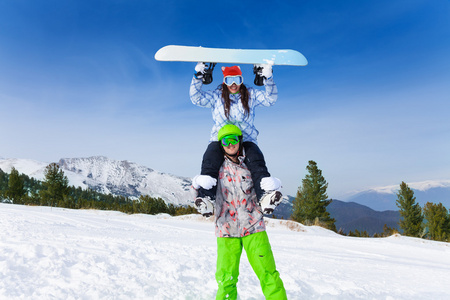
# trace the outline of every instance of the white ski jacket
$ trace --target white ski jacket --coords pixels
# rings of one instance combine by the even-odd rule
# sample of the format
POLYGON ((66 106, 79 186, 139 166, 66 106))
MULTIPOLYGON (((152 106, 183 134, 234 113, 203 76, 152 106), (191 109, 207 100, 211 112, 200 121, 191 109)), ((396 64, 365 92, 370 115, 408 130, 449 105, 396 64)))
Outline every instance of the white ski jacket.
POLYGON ((254 127, 255 109, 258 106, 270 106, 274 105, 278 97, 278 90, 272 78, 265 80, 265 91, 259 90, 249 87, 247 88, 250 94, 249 101, 250 112, 248 116, 245 115, 245 110, 240 100, 240 94, 230 95, 231 103, 229 119, 225 116, 224 103, 221 92, 221 86, 212 91, 202 91, 203 84, 201 79, 197 79, 193 77, 190 87, 190 98, 193 104, 202 107, 211 108, 214 124, 211 132, 210 141, 217 141, 217 136, 218 130, 228 123, 231 123, 239 127, 243 133, 243 141, 248 141, 257 144, 258 130, 254 127))

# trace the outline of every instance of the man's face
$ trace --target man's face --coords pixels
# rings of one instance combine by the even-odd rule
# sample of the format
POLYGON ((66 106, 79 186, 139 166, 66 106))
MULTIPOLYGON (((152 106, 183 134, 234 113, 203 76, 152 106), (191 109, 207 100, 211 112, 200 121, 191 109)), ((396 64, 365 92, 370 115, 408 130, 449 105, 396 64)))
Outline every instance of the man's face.
POLYGON ((236 156, 238 154, 240 147, 240 137, 236 135, 232 134, 223 137, 220 141, 226 155, 230 157, 236 156))
POLYGON ((223 146, 223 148, 226 154, 230 156, 232 156, 236 155, 239 149, 239 143, 232 145, 231 143, 227 146, 223 146))

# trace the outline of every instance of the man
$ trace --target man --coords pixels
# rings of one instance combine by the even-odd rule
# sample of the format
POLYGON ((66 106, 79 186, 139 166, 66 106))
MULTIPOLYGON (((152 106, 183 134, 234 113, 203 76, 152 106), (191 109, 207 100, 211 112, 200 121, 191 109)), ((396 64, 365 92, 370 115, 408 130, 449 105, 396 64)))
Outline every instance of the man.
MULTIPOLYGON (((197 198, 195 204, 198 210, 204 215, 209 216, 215 211, 215 230, 217 238, 217 263, 216 278, 219 288, 215 299, 236 299, 240 257, 244 248, 246 252, 248 259, 260 282, 263 293, 267 299, 287 299, 283 283, 276 268, 274 258, 265 228, 263 211, 272 212, 282 199, 279 190, 282 182, 271 176, 263 183, 272 190, 276 190, 278 195, 265 203, 258 204, 251 175, 244 163, 245 155, 242 145, 242 132, 237 126, 229 124, 222 127, 218 133, 218 138, 224 152, 225 160, 220 170, 215 204, 204 198, 197 198)), ((202 178, 203 174, 193 178, 193 188, 198 189, 205 182, 211 182, 202 178)))

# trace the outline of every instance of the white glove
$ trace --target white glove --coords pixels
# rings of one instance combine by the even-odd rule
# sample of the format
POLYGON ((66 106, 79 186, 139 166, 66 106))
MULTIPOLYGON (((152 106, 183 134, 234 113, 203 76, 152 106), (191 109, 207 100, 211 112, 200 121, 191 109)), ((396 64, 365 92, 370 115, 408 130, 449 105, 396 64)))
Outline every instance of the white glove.
POLYGON ((211 216, 214 212, 214 206, 209 197, 205 198, 197 197, 194 204, 198 212, 204 216, 207 217, 211 216))
POLYGON ((203 62, 198 62, 195 68, 196 73, 200 73, 203 74, 205 73, 205 69, 207 68, 206 64, 203 62))
POLYGON ((217 184, 217 180, 216 179, 211 177, 212 176, 204 175, 198 175, 194 177, 192 181, 192 185, 196 190, 200 188, 201 187, 207 190, 211 189, 211 188, 217 184))
POLYGON ((279 190, 281 187, 281 180, 275 177, 265 177, 261 179, 261 181, 260 185, 263 190, 268 191, 272 191, 279 190))
POLYGON ((272 65, 270 64, 259 64, 254 66, 260 67, 262 68, 259 74, 267 79, 271 77, 272 77, 272 65))
POLYGON ((272 191, 272 192, 264 194, 260 202, 261 208, 263 213, 265 214, 269 214, 273 213, 274 209, 280 204, 282 200, 282 196, 281 192, 277 191, 272 191))

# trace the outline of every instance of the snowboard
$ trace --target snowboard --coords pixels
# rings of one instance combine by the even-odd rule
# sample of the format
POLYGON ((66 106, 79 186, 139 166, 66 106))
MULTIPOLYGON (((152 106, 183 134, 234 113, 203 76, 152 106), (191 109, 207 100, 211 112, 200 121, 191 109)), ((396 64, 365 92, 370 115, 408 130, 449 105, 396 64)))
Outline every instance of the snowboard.
POLYGON ((155 55, 155 59, 159 61, 171 61, 217 63, 244 64, 267 64, 276 65, 299 66, 306 66, 308 63, 306 58, 298 51, 289 49, 283 50, 270 50, 248 49, 206 48, 208 47, 181 46, 175 45, 168 45, 158 50, 155 55))

